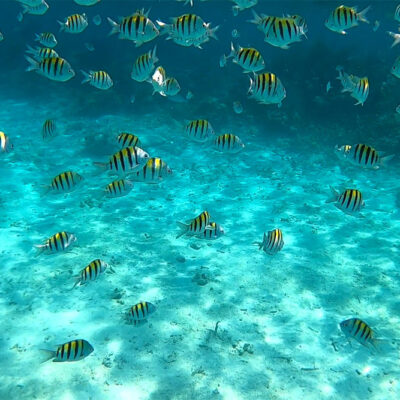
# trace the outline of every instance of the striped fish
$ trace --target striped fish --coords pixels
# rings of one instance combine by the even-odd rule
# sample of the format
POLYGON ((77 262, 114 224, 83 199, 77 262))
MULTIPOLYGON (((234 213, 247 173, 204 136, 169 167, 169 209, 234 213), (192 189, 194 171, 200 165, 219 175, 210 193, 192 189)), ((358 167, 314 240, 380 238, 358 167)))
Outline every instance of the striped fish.
POLYGON ((151 78, 151 82, 153 87, 153 94, 161 91, 165 82, 166 78, 166 73, 165 69, 161 66, 160 66, 158 67, 157 67, 153 74, 151 78))
POLYGON ((360 12, 357 12, 357 7, 350 7, 342 5, 331 12, 325 22, 325 26, 332 31, 333 31, 344 35, 348 33, 344 30, 354 27, 358 26, 358 22, 362 22, 369 23, 369 22, 366 18, 366 14, 369 10, 371 6, 369 6, 360 12))
POLYGON ((148 316, 156 311, 156 307, 151 303, 144 301, 145 302, 141 302, 134 305, 129 309, 127 317, 128 317, 128 321, 133 322, 131 323, 138 321, 146 320, 148 316))
POLYGON ((281 108, 282 102, 286 96, 286 91, 283 85, 280 80, 275 74, 268 72, 257 75, 255 75, 253 80, 250 76, 249 98, 253 98, 262 104, 276 104, 281 108))
POLYGON ((72 171, 66 171, 61 173, 53 178, 50 185, 47 191, 51 190, 55 193, 69 193, 75 190, 79 184, 84 179, 81 175, 76 172, 72 171))
POLYGON ((144 166, 141 170, 137 171, 132 175, 130 177, 132 180, 142 182, 155 184, 160 183, 163 179, 172 174, 171 168, 162 159, 155 157, 149 158, 144 166))
POLYGON ((122 20, 118 23, 114 22, 111 18, 107 18, 111 26, 111 31, 109 35, 119 33, 119 38, 133 41, 137 47, 156 38, 159 34, 159 31, 151 20, 147 16, 143 11, 137 11, 136 13, 130 16, 122 18, 122 20))
POLYGON ((84 78, 81 83, 83 84, 89 82, 89 84, 96 88, 103 90, 107 90, 111 88, 113 86, 113 82, 111 78, 107 72, 103 71, 89 71, 89 73, 85 72, 86 71, 81 70, 81 72, 84 76, 84 78))
POLYGON ((117 136, 117 140, 121 147, 140 147, 141 143, 139 139, 136 135, 126 132, 122 132, 117 136))
POLYGON ((22 4, 23 10, 22 9, 22 13, 18 14, 17 19, 21 22, 24 14, 37 15, 44 15, 47 11, 49 9, 49 5, 43 0, 41 0, 38 4, 34 6, 30 6, 29 4, 22 4))
POLYGON ((131 78, 136 81, 141 82, 145 81, 149 79, 155 67, 155 63, 159 61, 156 55, 157 45, 147 53, 141 55, 136 59, 131 72, 131 78))
POLYGON ((374 331, 365 322, 360 319, 356 318, 351 318, 341 322, 340 327, 342 331, 349 340, 353 339, 365 346, 371 350, 377 350, 377 341, 375 337, 374 331))
POLYGON ((185 129, 186 135, 192 140, 196 142, 203 143, 213 137, 215 133, 210 123, 206 120, 194 120, 189 122, 185 129))
POLYGON ((60 31, 63 31, 67 33, 76 34, 83 32, 87 27, 88 25, 88 20, 86 14, 74 14, 67 17, 64 22, 58 21, 60 25, 60 31))
POLYGON ((216 137, 215 136, 214 142, 214 146, 217 150, 221 152, 232 153, 236 153, 243 149, 245 146, 239 137, 235 135, 231 134, 223 134, 216 137))
POLYGON ((253 19, 247 21, 256 25, 257 25, 257 29, 258 29, 266 35, 269 31, 271 27, 274 22, 278 17, 270 16, 264 14, 258 15, 252 8, 253 19))
POLYGON ((10 142, 9 136, 4 133, 5 132, 0 131, 0 152, 9 152, 12 148, 13 150, 13 146, 10 142))
POLYGON ((120 180, 116 180, 108 184, 105 188, 105 192, 107 197, 112 198, 122 197, 125 196, 130 193, 130 192, 133 188, 133 184, 132 182, 127 180, 122 179, 120 180))
POLYGON ((163 96, 174 96, 179 93, 181 89, 179 83, 176 78, 171 77, 167 77, 164 82, 159 93, 163 96))
POLYGON ((64 59, 59 57, 47 58, 40 61, 36 61, 28 56, 25 56, 26 60, 31 64, 27 67, 26 71, 35 71, 39 74, 51 80, 64 82, 70 79, 76 75, 69 63, 64 59))
POLYGON ((358 190, 354 189, 348 189, 344 190, 341 194, 338 192, 331 186, 332 198, 327 200, 326 203, 335 202, 335 206, 339 209, 345 213, 349 215, 357 215, 364 206, 365 205, 363 199, 362 193, 358 190))
POLYGON ((167 24, 157 20, 157 23, 162 29, 168 33, 170 39, 195 40, 199 38, 209 34, 210 29, 209 27, 210 23, 205 23, 201 17, 194 14, 185 14, 178 17, 172 18, 172 24, 167 24))
POLYGON ((256 242, 259 246, 259 250, 262 250, 261 249, 266 253, 270 255, 274 255, 279 252, 283 248, 284 244, 282 232, 280 229, 277 228, 273 230, 268 232, 268 234, 264 233, 262 242, 256 242))
POLYGON ((81 270, 79 274, 76 278, 76 281, 73 287, 80 286, 85 284, 98 278, 100 274, 105 272, 107 268, 112 272, 115 272, 107 263, 100 259, 95 259, 89 263, 86 267, 81 270))
POLYGON ((211 240, 215 240, 224 235, 225 233, 224 229, 218 224, 214 222, 211 222, 205 229, 203 233, 196 235, 197 238, 202 239, 211 240))
POLYGON ((288 49, 290 44, 301 41, 301 37, 306 35, 305 26, 298 26, 295 19, 282 17, 283 18, 274 18, 274 19, 269 30, 265 36, 264 41, 276 47, 284 49, 288 49))
POLYGON ((248 8, 250 8, 257 4, 258 0, 232 0, 235 4, 232 8, 233 15, 236 16, 238 15, 239 11, 242 11, 248 8))
POLYGON ((239 46, 236 50, 234 45, 231 41, 231 52, 228 58, 233 57, 233 62, 237 64, 244 69, 244 73, 255 72, 262 70, 265 66, 264 60, 260 52, 253 48, 243 48, 239 46))
POLYGON ((40 61, 46 58, 50 58, 59 57, 58 53, 54 50, 51 48, 46 47, 44 48, 39 47, 33 48, 31 46, 27 45, 27 49, 26 53, 33 55, 34 58, 38 61, 40 61))
POLYGON ((42 128, 42 136, 44 140, 53 138, 57 134, 57 130, 56 125, 54 121, 50 119, 49 119, 45 121, 42 128))
POLYGON ((121 175, 131 172, 146 163, 149 158, 149 154, 140 148, 138 147, 126 147, 112 155, 107 163, 101 163, 95 162, 94 164, 102 169, 112 171, 121 175))
POLYGON ((203 233, 208 225, 210 224, 210 215, 208 211, 203 211, 202 213, 193 219, 185 223, 177 221, 180 231, 176 237, 178 238, 184 235, 194 235, 203 233))
POLYGON ((340 80, 343 88, 341 93, 349 92, 352 97, 359 101, 354 105, 359 105, 359 104, 363 105, 367 98, 369 93, 369 82, 367 77, 360 78, 354 75, 350 75, 345 72, 341 66, 339 66, 335 69, 339 72, 338 80, 340 80))
POLYGON ((77 240, 76 236, 72 233, 64 232, 66 231, 61 231, 52 236, 45 241, 44 244, 34 246, 38 249, 38 255, 44 251, 53 252, 57 252, 66 250, 70 246, 77 240))
POLYGON ((394 157, 394 155, 380 156, 378 152, 372 147, 368 145, 364 144, 356 144, 354 145, 345 145, 340 147, 336 147, 337 152, 345 159, 351 163, 365 168, 377 169, 384 165, 394 157))
POLYGON ((57 41, 55 36, 53 33, 47 32, 42 32, 44 33, 36 34, 35 35, 35 41, 37 41, 41 44, 46 47, 51 48, 55 47, 57 45, 57 41))
POLYGON ((396 7, 394 15, 394 19, 399 22, 400 22, 400 4, 396 7))
POLYGON ((67 362, 78 361, 83 359, 92 353, 94 349, 91 344, 87 341, 83 339, 76 339, 60 345, 59 344, 56 351, 44 349, 41 351, 46 352, 47 356, 43 362, 47 361, 51 359, 55 362, 67 362))

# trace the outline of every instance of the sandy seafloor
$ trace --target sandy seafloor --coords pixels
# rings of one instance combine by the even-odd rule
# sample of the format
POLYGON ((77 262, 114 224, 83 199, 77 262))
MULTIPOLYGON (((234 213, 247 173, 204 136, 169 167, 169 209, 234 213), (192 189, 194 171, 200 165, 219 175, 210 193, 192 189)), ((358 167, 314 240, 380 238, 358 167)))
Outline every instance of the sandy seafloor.
MULTIPOLYGON (((50 108, 62 133, 49 144, 40 139, 41 124, 48 116, 48 104, 31 108, 28 103, 3 99, 0 115, 4 130, 14 139, 15 152, 1 157, 1 250, 0 311, 2 326, 0 341, 1 399, 356 399, 398 399, 400 395, 399 377, 399 275, 398 234, 399 230, 398 159, 393 159, 387 168, 375 171, 358 169, 333 156, 333 147, 309 132, 289 131, 266 140, 250 115, 235 116, 231 110, 225 110, 232 118, 209 118, 217 132, 232 131, 241 137, 247 148, 237 155, 224 155, 187 140, 182 132, 186 121, 174 120, 166 111, 180 106, 189 119, 208 115, 191 115, 188 106, 165 103, 156 114, 107 115, 97 118, 71 117, 64 106, 50 108), (158 186, 137 183, 128 197, 112 200, 99 200, 97 195, 109 180, 92 165, 93 161, 104 161, 118 147, 112 143, 120 130, 135 131, 151 155, 161 156, 174 170, 173 176, 158 186), (175 237, 178 231, 175 221, 190 219, 206 209, 224 228, 227 235, 213 242, 175 237), (39 350, 77 338, 85 338, 96 350, 84 360, 73 363, 40 363, 39 350), (374 354, 357 343, 348 345, 337 324, 349 317, 361 317, 377 330, 381 351, 374 354), (348 216, 324 201, 330 196, 329 185, 358 187, 367 201, 362 219, 348 216), (48 183, 54 175, 70 168, 86 177, 82 187, 68 195, 39 197, 40 185, 48 183), (77 234, 79 245, 62 254, 35 257, 33 246, 61 229, 77 234), (75 275, 94 258, 102 258, 114 267, 117 273, 102 275, 99 280, 71 291, 75 275), (121 316, 132 305, 145 299, 158 307, 147 324, 137 328, 125 324, 121 316), (286 246, 273 258, 260 251, 252 242, 261 240, 263 232, 278 227, 282 229, 286 246), (10 118, 10 110, 23 114, 23 119, 10 118)), ((380 138, 380 150, 390 152, 391 143, 380 138)), ((343 144, 343 134, 338 133, 338 144, 343 144)), ((361 140, 350 133, 347 140, 361 140)))

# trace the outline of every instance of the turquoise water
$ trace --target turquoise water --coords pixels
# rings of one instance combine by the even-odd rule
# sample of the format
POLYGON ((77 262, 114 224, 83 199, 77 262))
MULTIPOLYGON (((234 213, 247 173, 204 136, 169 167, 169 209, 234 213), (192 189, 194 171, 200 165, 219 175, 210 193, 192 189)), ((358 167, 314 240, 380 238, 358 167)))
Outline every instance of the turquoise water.
POLYGON ((399 52, 386 31, 397 32, 397 23, 393 17, 397 2, 358 2, 358 10, 373 5, 367 15, 371 23, 349 29, 347 35, 339 35, 324 27, 325 18, 340 3, 301 1, 292 2, 260 1, 254 8, 258 14, 301 14, 308 24, 307 38, 285 50, 264 43, 262 32, 246 21, 253 17, 249 9, 232 15, 232 2, 195 2, 193 8, 180 2, 103 1, 91 7, 80 6, 71 1, 48 1, 50 8, 43 16, 25 15, 21 23, 16 17, 21 8, 16 2, 1 2, 0 29, 5 38, 0 44, 0 131, 5 132, 14 148, 8 153, 0 153, 2 211, 0 229, 1 274, 0 399, 354 399, 398 399, 399 395, 399 236, 398 113, 398 80, 389 72, 399 52), (201 49, 180 46, 162 36, 139 47, 110 35, 107 17, 125 16, 144 6, 153 21, 193 12, 217 27, 218 40, 210 39, 201 49), (137 181, 128 196, 112 199, 104 197, 104 187, 116 177, 100 170, 93 162, 103 162, 120 149, 115 136, 124 131, 135 133, 148 153, 165 161, 174 172, 156 185, 137 181), (265 58, 266 70, 276 73, 288 92, 280 108, 275 105, 261 105, 248 98, 249 77, 230 61, 220 69, 219 56, 229 53, 230 42, 257 48, 265 58), (55 49, 72 65, 77 75, 68 82, 55 82, 26 69, 25 45, 36 46, 35 33, 52 31, 59 41, 55 49), (133 60, 156 45, 160 65, 180 82, 181 94, 177 99, 153 94, 151 84, 134 82, 130 77, 133 60), (239 153, 231 154, 216 151, 211 143, 193 143, 184 132, 189 120, 207 118, 216 134, 233 133, 246 145, 239 153), (353 165, 335 155, 334 145, 366 143, 382 153, 396 155, 386 166, 375 170, 353 165), (176 221, 189 221, 206 209, 226 233, 213 242, 189 236, 177 237, 179 230, 176 221), (52 349, 73 339, 85 339, 95 348, 92 354, 77 362, 44 362, 40 349, 52 349), (367 322, 377 335, 379 351, 373 351, 344 335, 338 323, 353 316, 367 322), (358 188, 366 203, 360 216, 347 215, 326 200, 331 198, 330 188, 358 188), (342 90, 336 71, 337 64, 353 75, 370 78, 370 93, 363 107, 342 90), (77 242, 63 253, 38 255, 34 247, 61 230, 76 234, 77 242), (55 175, 68 170, 76 171, 85 179, 72 193, 43 193, 55 175), (107 262, 116 273, 103 273, 95 281, 72 289, 77 274, 97 257, 107 262), (78 36, 58 31, 57 21, 76 12, 87 12, 90 25, 78 36), (107 70, 115 84, 104 92, 81 82, 80 70, 107 70), (135 327, 124 320, 128 308, 143 300, 157 307, 146 323, 135 327), (273 257, 257 249, 264 233, 280 227, 285 246, 273 257), (41 138, 44 120, 54 119, 59 133, 50 141, 41 138), (244 112, 236 114, 232 102, 240 100, 244 112), (103 22, 97 27, 91 19, 98 14, 103 22), (240 37, 232 40, 231 30, 238 29, 240 37), (379 30, 373 30, 375 20, 380 20, 379 30), (331 81, 332 89, 326 93, 326 82, 331 81), (194 97, 186 100, 188 90, 194 97))

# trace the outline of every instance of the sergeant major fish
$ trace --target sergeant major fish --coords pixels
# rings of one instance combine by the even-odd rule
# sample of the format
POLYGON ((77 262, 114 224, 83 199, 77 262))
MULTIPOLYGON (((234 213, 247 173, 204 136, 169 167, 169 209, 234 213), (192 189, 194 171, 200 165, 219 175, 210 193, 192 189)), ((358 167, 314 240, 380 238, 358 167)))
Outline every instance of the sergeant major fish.
POLYGON ((44 15, 47 11, 49 9, 49 5, 47 4, 45 0, 41 0, 37 5, 33 6, 32 6, 28 4, 22 4, 22 9, 23 7, 22 13, 18 14, 17 18, 21 23, 25 14, 36 15, 44 15))
POLYGON ((57 41, 53 33, 47 32, 42 32, 44 33, 36 34, 35 35, 35 41, 37 41, 41 44, 46 47, 52 48, 56 46, 57 45, 57 41))
POLYGON ((113 82, 111 78, 107 72, 103 71, 89 71, 89 73, 85 72, 86 71, 81 70, 81 72, 84 76, 84 78, 81 83, 83 84, 88 82, 90 85, 98 89, 102 90, 106 90, 110 89, 113 85, 113 82))
POLYGON ((206 120, 193 120, 186 125, 185 131, 187 136, 192 140, 196 142, 203 143, 207 141, 211 138, 214 137, 215 133, 210 123, 206 120))
POLYGON ((5 132, 0 131, 0 152, 4 153, 5 152, 9 152, 13 147, 13 146, 10 142, 9 136, 4 133, 5 132))
POLYGON ((91 344, 87 341, 83 339, 76 339, 60 345, 58 345, 57 350, 53 351, 53 350, 42 349, 43 352, 46 352, 47 358, 41 362, 45 362, 51 359, 55 362, 67 362, 78 361, 83 359, 92 353, 94 350, 91 344))
POLYGON ((61 173, 53 178, 50 185, 46 189, 46 193, 51 190, 55 193, 69 193, 75 190, 78 186, 83 180, 82 176, 76 172, 72 171, 66 171, 61 173))
POLYGON ((36 61, 28 56, 25 56, 26 60, 31 64, 27 67, 26 71, 34 71, 43 76, 49 79, 56 81, 64 82, 69 80, 75 76, 75 73, 70 64, 64 59, 59 57, 49 58, 44 59, 40 61, 36 61))
POLYGON ((184 235, 194 235, 203 233, 208 225, 210 224, 210 215, 208 211, 203 211, 200 215, 185 223, 177 221, 180 231, 176 237, 179 238, 184 235))
POLYGON ((131 78, 139 82, 145 81, 149 79, 155 67, 155 63, 157 63, 158 61, 156 54, 157 45, 147 53, 141 55, 136 59, 131 72, 131 78))
POLYGON ((27 44, 27 48, 26 53, 30 54, 38 61, 40 61, 46 58, 52 58, 59 57, 58 53, 53 49, 51 48, 43 48, 39 47, 33 48, 27 44))
POLYGON ((78 276, 76 276, 76 281, 73 287, 74 288, 77 286, 81 286, 88 283, 88 282, 96 280, 99 276, 101 274, 108 270, 113 273, 115 271, 107 263, 100 259, 95 259, 89 263, 86 267, 81 270, 78 276))
POLYGON ((223 228, 218 224, 214 222, 210 222, 210 224, 205 228, 204 232, 201 233, 195 236, 198 238, 201 239, 211 240, 215 240, 219 238, 225 234, 225 232, 223 228))
POLYGON ((341 193, 337 192, 331 185, 330 190, 331 188, 332 198, 327 200, 326 199, 326 203, 334 202, 336 207, 340 210, 349 215, 358 215, 361 210, 365 205, 362 194, 359 190, 353 189, 346 189, 341 193))
POLYGON ((149 302, 143 301, 132 306, 129 310, 127 314, 127 317, 128 321, 132 323, 138 321, 146 320, 148 316, 156 311, 156 307, 151 303, 149 302))
POLYGON ((231 41, 231 52, 228 57, 228 58, 232 57, 234 59, 232 61, 244 69, 243 73, 256 72, 261 70, 266 66, 263 58, 259 51, 253 48, 243 48, 239 46, 236 50, 233 43, 231 41))
POLYGON ((49 119, 45 121, 42 128, 42 136, 44 140, 50 139, 57 135, 57 130, 56 125, 54 121, 50 119, 49 119))
POLYGON ((355 105, 359 105, 359 104, 363 105, 367 98, 369 94, 369 82, 367 77, 360 78, 356 76, 347 74, 342 67, 339 66, 336 68, 339 73, 338 80, 340 80, 343 88, 341 93, 349 92, 351 96, 357 100, 357 104, 356 102, 355 105))
POLYGON ((242 150, 245 146, 239 137, 235 135, 231 134, 223 134, 216 137, 215 136, 214 142, 214 146, 218 151, 228 153, 236 153, 242 150))
POLYGON ((283 100, 286 96, 286 91, 283 85, 280 80, 275 74, 268 72, 257 75, 255 75, 253 79, 250 76, 249 98, 253 98, 259 102, 263 104, 277 104, 280 108, 283 100))
POLYGON ((135 135, 127 132, 122 132, 117 136, 117 140, 121 147, 141 147, 141 143, 139 138, 135 135))
POLYGON ((284 244, 282 231, 277 228, 273 230, 268 232, 268 234, 264 233, 262 242, 257 242, 255 243, 259 245, 259 250, 262 250, 261 249, 266 253, 270 255, 274 255, 279 252, 283 248, 284 244))
POLYGON ((351 318, 341 322, 340 327, 346 338, 355 340, 370 350, 374 349, 375 351, 377 348, 377 341, 374 331, 370 328, 368 324, 358 318, 351 318))
POLYGON ((123 179, 119 179, 121 180, 116 180, 108 184, 104 189, 107 197, 112 198, 122 197, 125 196, 130 193, 130 192, 133 188, 133 184, 131 181, 123 179))
POLYGON ((230 0, 232 1, 236 4, 232 7, 233 16, 237 16, 239 12, 252 7, 258 3, 258 0, 230 0))
POLYGON ((69 247, 77 240, 76 236, 72 233, 64 232, 66 231, 62 231, 55 234, 46 240, 44 244, 38 245, 34 245, 38 250, 37 256, 38 255, 45 251, 50 253, 62 251, 66 250, 69 247))
POLYGON ((64 22, 58 21, 57 21, 60 25, 60 31, 67 32, 65 33, 77 34, 82 32, 87 28, 88 24, 88 20, 86 14, 74 14, 67 17, 64 22))
POLYGON ((370 6, 359 12, 357 12, 357 7, 350 7, 342 5, 331 12, 325 22, 325 26, 332 31, 339 33, 343 35, 347 34, 346 29, 349 29, 358 26, 358 22, 362 22, 369 23, 369 22, 366 18, 366 14, 369 10, 370 6))
POLYGON ((134 172, 134 174, 130 176, 131 180, 140 182, 157 184, 161 182, 163 179, 172 174, 172 169, 168 166, 166 162, 161 159, 157 157, 149 158, 143 168, 138 171, 134 172))

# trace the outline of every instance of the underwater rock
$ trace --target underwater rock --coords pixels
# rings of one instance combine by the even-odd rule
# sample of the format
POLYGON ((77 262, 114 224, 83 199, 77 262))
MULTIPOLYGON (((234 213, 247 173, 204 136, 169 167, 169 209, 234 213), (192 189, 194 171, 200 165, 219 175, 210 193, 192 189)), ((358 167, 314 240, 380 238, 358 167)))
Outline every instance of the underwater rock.
POLYGON ((208 284, 211 280, 209 276, 204 273, 201 273, 197 272, 192 279, 192 282, 194 282, 198 285, 200 286, 204 286, 208 284))

